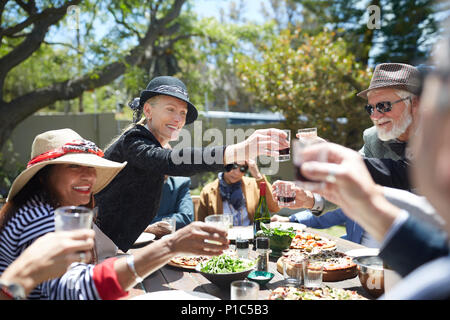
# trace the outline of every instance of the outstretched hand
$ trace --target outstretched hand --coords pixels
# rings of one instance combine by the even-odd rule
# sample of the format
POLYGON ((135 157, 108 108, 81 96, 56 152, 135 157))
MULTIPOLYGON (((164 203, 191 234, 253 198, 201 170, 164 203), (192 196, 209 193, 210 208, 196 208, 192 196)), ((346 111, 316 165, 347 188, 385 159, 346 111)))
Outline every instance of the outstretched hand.
POLYGON ((239 163, 247 161, 250 159, 254 159, 262 155, 278 157, 280 148, 281 149, 289 147, 287 139, 287 135, 284 131, 277 129, 272 128, 268 129, 258 129, 245 140, 236 144, 228 146, 225 150, 224 160, 226 164, 235 163, 239 163))
POLYGON ((172 246, 173 252, 180 253, 186 253, 198 255, 220 255, 229 247, 228 232, 223 228, 218 227, 212 224, 196 221, 178 230, 172 235, 172 246), (208 239, 208 242, 204 241, 208 239))

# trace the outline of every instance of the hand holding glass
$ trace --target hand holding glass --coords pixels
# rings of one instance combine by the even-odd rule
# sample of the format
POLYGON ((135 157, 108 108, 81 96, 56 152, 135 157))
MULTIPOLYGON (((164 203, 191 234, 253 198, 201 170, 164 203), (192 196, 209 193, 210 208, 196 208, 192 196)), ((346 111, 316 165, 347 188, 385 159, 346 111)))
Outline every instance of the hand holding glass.
POLYGON ((275 194, 277 198, 278 202, 279 207, 289 207, 295 205, 295 201, 296 193, 294 187, 296 186, 291 182, 281 182, 279 183, 278 183, 275 189, 275 194))
MULTIPOLYGON (((56 209, 54 214, 55 224, 55 231, 68 231, 80 229, 91 229, 94 213, 91 209, 85 207, 69 206, 61 207, 56 209)), ((86 252, 80 250, 80 262, 87 262, 86 258, 87 256, 86 252)))
MULTIPOLYGON (((211 224, 215 224, 216 226, 224 229, 228 231, 229 227, 229 215, 216 214, 214 215, 210 215, 205 217, 205 223, 211 224)), ((215 241, 209 240, 205 240, 205 242, 210 243, 212 243, 220 245, 221 243, 215 241)))
POLYGON ((171 233, 174 233, 176 230, 176 219, 173 217, 165 217, 161 219, 163 220, 161 221, 163 221, 167 222, 170 226, 171 233))

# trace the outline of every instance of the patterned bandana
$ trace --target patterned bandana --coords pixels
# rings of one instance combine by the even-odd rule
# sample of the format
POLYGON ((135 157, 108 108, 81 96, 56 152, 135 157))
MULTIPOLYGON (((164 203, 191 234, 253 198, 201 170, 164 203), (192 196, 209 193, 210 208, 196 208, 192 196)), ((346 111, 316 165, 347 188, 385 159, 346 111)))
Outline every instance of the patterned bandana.
POLYGON ((71 142, 67 143, 63 146, 59 148, 54 149, 41 154, 35 157, 28 162, 27 167, 28 168, 35 164, 48 160, 58 158, 66 154, 71 153, 91 153, 103 158, 104 154, 103 151, 96 146, 92 141, 84 140, 75 140, 71 142))

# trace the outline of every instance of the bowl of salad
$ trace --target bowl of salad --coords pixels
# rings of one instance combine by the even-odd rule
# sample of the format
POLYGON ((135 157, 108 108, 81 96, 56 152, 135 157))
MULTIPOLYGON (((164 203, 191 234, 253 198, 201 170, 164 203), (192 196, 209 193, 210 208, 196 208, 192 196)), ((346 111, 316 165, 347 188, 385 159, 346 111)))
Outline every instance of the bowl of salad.
POLYGON ((274 257, 279 257, 282 255, 282 251, 289 248, 292 241, 296 234, 296 230, 291 227, 285 227, 281 226, 271 227, 261 222, 261 230, 256 234, 261 236, 265 236, 269 238, 269 244, 271 251, 270 255, 274 257))
POLYGON ((240 258, 226 253, 219 256, 215 256, 208 260, 200 263, 196 266, 196 270, 211 282, 221 287, 228 286, 230 285, 232 281, 246 279, 249 273, 255 268, 256 262, 252 260, 240 258))

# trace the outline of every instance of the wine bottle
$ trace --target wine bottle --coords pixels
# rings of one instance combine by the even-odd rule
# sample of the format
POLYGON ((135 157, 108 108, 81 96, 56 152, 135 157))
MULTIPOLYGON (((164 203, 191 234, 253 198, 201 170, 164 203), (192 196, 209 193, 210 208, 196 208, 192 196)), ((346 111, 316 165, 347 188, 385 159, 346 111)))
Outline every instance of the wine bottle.
POLYGON ((256 239, 256 234, 260 229, 261 231, 261 221, 265 224, 270 224, 270 214, 268 206, 266 200, 266 184, 263 180, 259 185, 260 193, 260 197, 258 205, 255 213, 253 226, 254 228, 254 239, 256 239))

